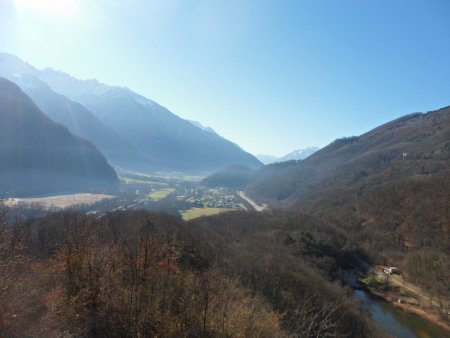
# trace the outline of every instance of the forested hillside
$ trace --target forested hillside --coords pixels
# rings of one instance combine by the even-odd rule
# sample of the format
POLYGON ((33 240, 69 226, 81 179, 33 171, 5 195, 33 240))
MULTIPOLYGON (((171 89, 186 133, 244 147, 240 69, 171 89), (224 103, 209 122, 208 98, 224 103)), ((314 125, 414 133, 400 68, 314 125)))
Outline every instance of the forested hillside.
MULTIPOLYGON (((308 337, 327 336, 380 337, 362 307, 351 298, 352 292, 342 287, 338 281, 338 270, 351 263, 356 252, 340 230, 323 224, 316 219, 302 214, 281 212, 262 214, 238 212, 185 223, 172 216, 142 212, 112 213, 99 218, 70 213, 60 213, 29 221, 21 227, 22 239, 13 248, 16 269, 4 270, 1 276, 13 281, 0 294, 3 311, 0 315, 0 333, 9 337, 35 336, 130 337, 142 336, 189 337, 282 337, 289 336, 308 337), (26 293, 29 297, 17 297, 26 293)), ((9 238, 18 233, 11 230, 3 233, 3 239, 9 238)))
POLYGON ((428 291, 431 297, 441 300, 444 312, 450 297, 450 107, 423 114, 412 114, 383 125, 361 136, 337 140, 305 160, 282 167, 272 167, 272 174, 262 179, 265 168, 247 189, 256 200, 270 201, 274 205, 288 206, 291 210, 300 210, 319 217, 322 221, 339 226, 352 236, 357 244, 379 264, 399 266, 408 278, 428 291))
POLYGON ((247 193, 260 202, 268 202, 273 207, 281 207, 313 215, 325 223, 339 227, 368 255, 378 264, 399 266, 408 280, 428 290, 430 297, 438 299, 444 313, 450 296, 450 107, 423 114, 411 114, 381 126, 361 136, 339 139, 304 160, 273 164, 251 172, 241 172, 236 178, 236 171, 222 171, 208 178, 204 182, 212 182, 219 186, 226 186, 233 182, 245 182, 247 193))
POLYGON ((360 136, 339 139, 315 153, 305 160, 295 163, 291 166, 280 167, 269 180, 252 183, 247 190, 258 198, 278 204, 291 205, 300 200, 309 200, 318 196, 324 196, 329 192, 339 190, 347 191, 369 188, 390 181, 398 181, 406 179, 425 178, 438 174, 448 175, 448 162, 450 155, 450 107, 439 110, 423 114, 411 114, 388 123, 360 136))

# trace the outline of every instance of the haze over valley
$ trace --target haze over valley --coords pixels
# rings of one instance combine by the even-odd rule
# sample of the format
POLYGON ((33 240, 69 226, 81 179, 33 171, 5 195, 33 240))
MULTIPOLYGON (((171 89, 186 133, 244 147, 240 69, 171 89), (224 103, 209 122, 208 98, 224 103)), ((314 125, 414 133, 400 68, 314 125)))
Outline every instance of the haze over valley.
POLYGON ((362 5, 352 1, 326 2, 212 1, 0 0, 0 243, 0 337, 419 337, 450 337, 450 43, 449 5, 443 1, 432 2, 383 0, 362 5))

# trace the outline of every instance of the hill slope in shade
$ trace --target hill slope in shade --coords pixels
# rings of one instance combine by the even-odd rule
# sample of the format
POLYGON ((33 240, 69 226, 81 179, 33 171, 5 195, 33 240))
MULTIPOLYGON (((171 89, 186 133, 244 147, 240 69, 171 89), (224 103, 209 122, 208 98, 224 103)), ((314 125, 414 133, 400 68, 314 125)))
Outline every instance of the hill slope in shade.
POLYGON ((173 170, 186 171, 211 171, 232 164, 240 164, 254 167, 261 164, 258 160, 231 142, 224 139, 218 135, 201 129, 178 117, 163 107, 151 102, 147 103, 145 99, 126 89, 117 88, 93 99, 90 103, 86 103, 87 107, 112 128, 135 145, 148 156, 158 162, 161 167, 173 170))
POLYGON ((240 189, 246 186, 251 182, 253 173, 252 169, 248 167, 244 166, 234 165, 235 166, 230 166, 211 175, 202 180, 202 184, 206 186, 213 187, 225 187, 236 188, 240 189))
POLYGON ((39 71, 14 56, 0 54, 0 75, 17 84, 36 104, 43 112, 53 120, 64 125, 74 134, 90 141, 105 155, 109 162, 117 166, 131 169, 146 170, 151 168, 151 161, 147 160, 145 155, 139 151, 127 141, 107 126, 97 118, 86 108, 80 104, 71 100, 66 97, 55 92, 44 82, 38 79, 39 71))
POLYGON ((25 196, 72 191, 88 191, 110 189, 115 189, 118 184, 118 179, 114 170, 99 151, 89 142, 72 134, 63 126, 56 123, 46 116, 20 88, 8 80, 0 78, 0 188, 6 190, 13 196, 25 196))

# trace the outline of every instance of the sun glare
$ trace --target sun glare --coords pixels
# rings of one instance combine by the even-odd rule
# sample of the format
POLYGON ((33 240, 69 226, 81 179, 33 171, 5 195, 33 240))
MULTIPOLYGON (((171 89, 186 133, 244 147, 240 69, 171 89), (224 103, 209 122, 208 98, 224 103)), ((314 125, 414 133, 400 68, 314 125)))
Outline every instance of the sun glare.
POLYGON ((75 0, 15 0, 16 5, 18 9, 28 10, 36 12, 47 15, 75 16, 77 16, 80 12, 80 8, 79 3, 75 0))

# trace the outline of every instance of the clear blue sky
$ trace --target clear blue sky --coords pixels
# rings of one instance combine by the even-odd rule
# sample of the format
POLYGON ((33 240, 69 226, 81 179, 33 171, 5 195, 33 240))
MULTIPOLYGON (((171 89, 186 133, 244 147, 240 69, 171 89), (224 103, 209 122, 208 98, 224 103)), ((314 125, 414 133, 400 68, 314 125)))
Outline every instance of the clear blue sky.
POLYGON ((294 149, 314 145, 323 146, 338 137, 356 135, 406 113, 432 110, 450 104, 450 0, 294 0, 290 1, 240 0, 173 0, 0 0, 0 51, 14 53, 39 68, 51 66, 81 78, 95 78, 106 83, 126 86, 162 104, 181 117, 200 121, 251 152, 281 155, 294 149))

